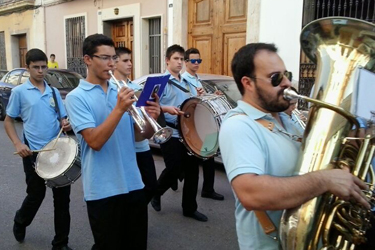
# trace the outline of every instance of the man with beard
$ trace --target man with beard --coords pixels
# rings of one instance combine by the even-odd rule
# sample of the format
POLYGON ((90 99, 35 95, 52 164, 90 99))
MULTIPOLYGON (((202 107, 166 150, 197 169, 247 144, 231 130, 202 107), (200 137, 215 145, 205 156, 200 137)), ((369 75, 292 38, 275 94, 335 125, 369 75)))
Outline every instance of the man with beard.
POLYGON ((282 59, 278 56, 276 47, 272 44, 254 43, 242 47, 235 55, 232 61, 232 73, 242 97, 235 109, 229 111, 221 127, 219 138, 220 147, 226 172, 236 197, 236 229, 240 249, 279 249, 279 243, 264 232, 257 216, 254 211, 264 211, 266 215, 278 229, 283 208, 285 209, 296 207, 321 194, 329 192, 345 200, 353 199, 367 208, 371 208, 361 190, 366 188, 365 184, 347 171, 340 169, 324 170, 312 172, 293 177, 300 145, 299 140, 294 140, 293 131, 294 124, 283 111, 289 107, 290 102, 283 98, 283 91, 291 86, 291 72, 287 71, 282 59))

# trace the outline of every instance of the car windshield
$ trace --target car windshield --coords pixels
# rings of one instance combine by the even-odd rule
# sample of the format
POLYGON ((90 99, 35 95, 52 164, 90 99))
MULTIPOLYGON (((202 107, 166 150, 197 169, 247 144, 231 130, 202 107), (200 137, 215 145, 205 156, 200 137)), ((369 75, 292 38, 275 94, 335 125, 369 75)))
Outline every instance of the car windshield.
POLYGON ((51 85, 59 89, 64 88, 74 88, 78 86, 79 82, 79 81, 82 77, 72 72, 53 71, 49 71, 45 77, 46 81, 51 85))
POLYGON ((205 80, 201 82, 206 83, 204 87, 205 87, 206 91, 210 93, 214 93, 216 90, 216 88, 222 92, 224 93, 227 98, 227 99, 233 107, 237 107, 237 101, 241 99, 241 95, 237 87, 236 83, 232 80, 205 80))

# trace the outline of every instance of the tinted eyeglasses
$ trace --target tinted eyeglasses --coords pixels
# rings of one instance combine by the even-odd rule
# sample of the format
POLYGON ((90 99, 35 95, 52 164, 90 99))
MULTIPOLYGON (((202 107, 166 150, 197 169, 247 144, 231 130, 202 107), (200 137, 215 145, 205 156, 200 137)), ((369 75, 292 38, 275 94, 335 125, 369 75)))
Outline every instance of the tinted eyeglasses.
POLYGON ((202 59, 188 59, 185 61, 189 61, 193 64, 198 63, 199 65, 202 61, 202 59))
MULTIPOLYGON (((288 71, 284 71, 286 72, 278 72, 271 75, 269 79, 271 79, 271 83, 273 87, 276 87, 280 85, 282 81, 284 76, 290 81, 292 80, 292 72, 288 71)), ((261 79, 263 78, 251 77, 253 79, 261 79)))

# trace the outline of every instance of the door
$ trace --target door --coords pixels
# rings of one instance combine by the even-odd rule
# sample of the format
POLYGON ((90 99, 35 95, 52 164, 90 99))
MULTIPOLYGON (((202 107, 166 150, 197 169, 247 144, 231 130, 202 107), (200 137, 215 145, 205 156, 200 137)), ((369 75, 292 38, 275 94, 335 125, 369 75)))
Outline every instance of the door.
POLYGON ((20 35, 18 36, 19 40, 19 53, 20 59, 19 57, 20 63, 20 67, 26 67, 26 61, 27 45, 26 34, 22 35, 20 35))
MULTIPOLYGON (((111 32, 112 34, 112 38, 114 42, 116 47, 126 47, 133 51, 133 20, 131 19, 126 19, 118 21, 112 23, 111 32)), ((134 72, 134 68, 133 66, 133 71, 130 77, 128 78, 133 79, 134 72)), ((132 62, 134 66, 134 53, 132 53, 132 62)))
POLYGON ((232 75, 231 70, 231 61, 235 52, 244 45, 246 44, 246 30, 247 8, 247 0, 189 0, 189 11, 188 44, 189 48, 192 47, 199 49, 203 61, 200 67, 200 73, 208 73, 226 75, 232 75))

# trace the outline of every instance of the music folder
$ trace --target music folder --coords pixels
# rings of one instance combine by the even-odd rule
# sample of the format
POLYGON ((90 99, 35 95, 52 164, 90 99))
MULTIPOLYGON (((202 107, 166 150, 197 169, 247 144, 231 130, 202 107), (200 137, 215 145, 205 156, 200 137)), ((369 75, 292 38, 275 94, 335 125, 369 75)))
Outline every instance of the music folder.
POLYGON ((147 101, 155 101, 155 98, 153 98, 153 94, 156 93, 160 98, 170 77, 170 73, 166 75, 158 76, 151 76, 147 78, 146 82, 142 91, 138 99, 136 106, 137 107, 147 106, 147 101))

